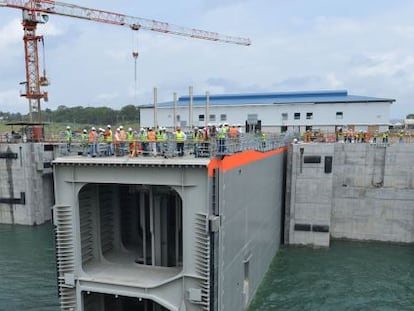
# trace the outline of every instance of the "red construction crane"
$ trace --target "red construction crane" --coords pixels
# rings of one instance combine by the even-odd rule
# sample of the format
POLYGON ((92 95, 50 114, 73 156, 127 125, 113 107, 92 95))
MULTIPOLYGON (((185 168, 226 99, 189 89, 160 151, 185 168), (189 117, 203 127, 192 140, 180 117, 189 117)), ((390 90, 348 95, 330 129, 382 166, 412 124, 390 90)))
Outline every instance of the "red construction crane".
POLYGON ((49 0, 0 0, 0 6, 18 9, 21 9, 23 13, 23 19, 22 23, 24 31, 25 64, 26 66, 26 81, 21 84, 26 84, 26 93, 20 95, 27 98, 29 102, 30 114, 30 121, 33 121, 33 113, 37 113, 37 121, 41 123, 41 99, 48 101, 48 93, 41 88, 48 85, 45 69, 41 74, 39 67, 39 51, 38 44, 43 42, 43 36, 36 35, 37 24, 45 24, 48 20, 48 14, 52 14, 77 18, 96 22, 128 27, 134 30, 144 29, 161 33, 179 35, 194 38, 235 44, 247 46, 251 44, 250 40, 246 38, 229 36, 213 32, 179 26, 165 22, 142 18, 135 17, 117 13, 83 7, 67 3, 49 0))

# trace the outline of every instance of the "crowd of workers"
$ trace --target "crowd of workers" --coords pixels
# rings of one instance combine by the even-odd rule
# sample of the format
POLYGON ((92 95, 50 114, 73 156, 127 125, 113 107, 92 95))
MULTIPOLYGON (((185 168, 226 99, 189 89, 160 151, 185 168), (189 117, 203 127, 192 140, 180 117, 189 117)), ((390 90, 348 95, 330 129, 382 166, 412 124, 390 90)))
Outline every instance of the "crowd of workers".
MULTIPOLYGON (((306 131, 303 135, 303 142, 310 142, 314 141, 321 142, 332 142, 355 143, 383 143, 387 144, 390 142, 390 138, 391 132, 388 130, 383 132, 375 131, 371 132, 367 131, 363 131, 345 130, 340 129, 333 134, 324 135, 321 133, 315 133, 311 131, 306 131)), ((392 133, 392 137, 397 137, 399 143, 403 143, 407 137, 407 133, 403 130, 392 133)))
POLYGON ((127 156, 133 157, 141 155, 168 156, 173 149, 176 155, 182 157, 184 154, 184 145, 187 141, 191 145, 193 154, 197 157, 209 156, 211 141, 217 148, 216 152, 225 153, 229 147, 228 141, 236 142, 243 133, 243 128, 239 125, 230 125, 226 122, 217 126, 211 125, 204 127, 195 127, 185 133, 179 126, 172 132, 163 127, 154 128, 150 127, 137 130, 131 128, 125 129, 121 124, 117 129, 113 130, 111 125, 107 125, 106 129, 91 127, 88 132, 85 128, 79 136, 75 138, 70 126, 67 126, 64 136, 66 144, 67 152, 70 153, 72 148, 72 142, 76 139, 81 145, 82 150, 80 154, 91 157, 102 156, 127 156))

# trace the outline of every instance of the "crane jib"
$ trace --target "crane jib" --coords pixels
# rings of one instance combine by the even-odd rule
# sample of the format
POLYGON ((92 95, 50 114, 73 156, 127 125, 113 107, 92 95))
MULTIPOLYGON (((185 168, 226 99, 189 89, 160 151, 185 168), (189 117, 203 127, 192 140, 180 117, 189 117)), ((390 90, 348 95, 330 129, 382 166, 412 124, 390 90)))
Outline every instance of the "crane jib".
POLYGON ((23 14, 24 45, 25 49, 26 81, 20 83, 26 87, 26 91, 20 94, 29 100, 30 115, 29 113, 30 121, 33 121, 33 115, 37 114, 37 121, 41 123, 41 99, 48 102, 48 93, 41 88, 50 85, 46 75, 45 62, 43 56, 43 72, 39 69, 40 65, 39 56, 38 43, 43 41, 43 37, 36 35, 37 24, 47 24, 49 15, 59 15, 102 23, 128 27, 133 30, 144 29, 160 33, 170 34, 204 40, 234 44, 247 46, 251 45, 250 39, 246 38, 230 36, 204 30, 184 27, 152 19, 140 18, 112 12, 89 8, 67 3, 50 0, 0 0, 0 7, 14 8, 22 10, 23 14))
POLYGON ((130 16, 118 13, 84 7, 68 3, 49 0, 0 0, 0 6, 51 14, 76 18, 83 19, 96 22, 129 27, 134 30, 142 28, 144 29, 161 33, 171 34, 199 39, 247 46, 251 45, 250 39, 246 38, 225 35, 198 29, 189 28, 151 19, 130 16))

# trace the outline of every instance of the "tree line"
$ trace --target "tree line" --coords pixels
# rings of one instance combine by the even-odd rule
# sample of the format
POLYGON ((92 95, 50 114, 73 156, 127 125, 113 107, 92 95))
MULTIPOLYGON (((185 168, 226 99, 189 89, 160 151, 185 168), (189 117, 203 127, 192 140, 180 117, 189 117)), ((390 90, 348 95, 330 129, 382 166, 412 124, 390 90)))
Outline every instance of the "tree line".
MULTIPOLYGON (((123 106, 119 111, 108 107, 84 107, 80 106, 72 107, 68 107, 61 105, 55 110, 48 109, 42 110, 41 115, 42 122, 54 123, 52 122, 61 123, 94 124, 117 124, 129 122, 139 123, 140 120, 139 115, 139 107, 132 105, 123 106)), ((22 121, 29 121, 29 114, 14 113, 4 112, 0 112, 0 119, 1 119, 7 122, 22 121)))

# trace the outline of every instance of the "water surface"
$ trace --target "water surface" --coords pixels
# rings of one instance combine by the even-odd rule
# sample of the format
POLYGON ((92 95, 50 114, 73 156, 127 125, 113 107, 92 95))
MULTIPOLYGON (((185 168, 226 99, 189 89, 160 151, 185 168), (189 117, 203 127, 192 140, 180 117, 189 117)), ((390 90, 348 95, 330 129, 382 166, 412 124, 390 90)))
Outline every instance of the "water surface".
POLYGON ((282 248, 274 260, 250 307, 249 311, 258 310, 268 311, 279 310, 299 311, 308 310, 328 311, 355 310, 367 311, 396 310, 414 310, 414 245, 394 245, 382 243, 375 243, 340 241, 332 241, 330 249, 319 249, 291 247, 282 248))

